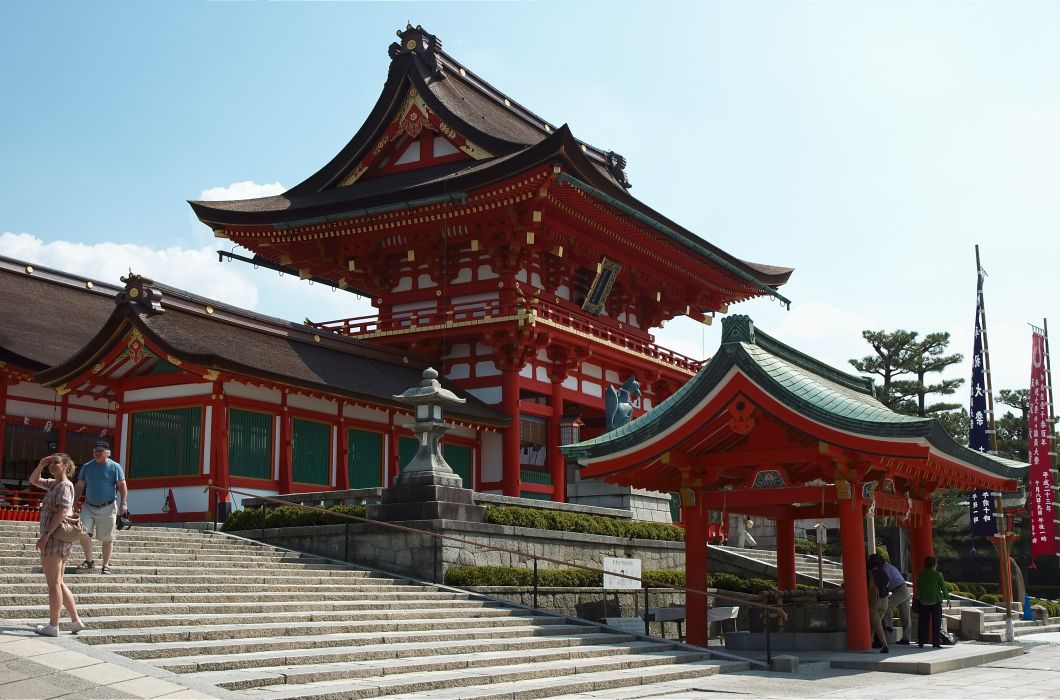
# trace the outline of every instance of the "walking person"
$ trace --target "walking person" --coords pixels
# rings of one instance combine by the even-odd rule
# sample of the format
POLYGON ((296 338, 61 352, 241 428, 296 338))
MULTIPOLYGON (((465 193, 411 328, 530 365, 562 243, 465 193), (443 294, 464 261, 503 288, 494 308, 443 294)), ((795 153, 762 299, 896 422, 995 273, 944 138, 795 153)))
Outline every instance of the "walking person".
POLYGON ((942 601, 949 600, 949 592, 942 574, 936 570, 936 557, 929 556, 924 559, 924 566, 917 578, 916 593, 919 605, 918 626, 918 646, 922 648, 929 637, 934 648, 941 648, 942 601))
POLYGON ((78 570, 87 572, 95 568, 92 544, 93 535, 101 542, 102 554, 101 573, 109 575, 117 515, 127 513, 127 487, 122 466, 110 458, 109 443, 101 440, 95 444, 92 460, 82 465, 78 475, 74 496, 76 502, 84 492, 85 503, 81 511, 81 519, 86 531, 80 542, 85 558, 78 570))
POLYGON ((870 623, 870 628, 879 643, 873 642, 873 648, 880 647, 880 653, 889 653, 888 639, 882 625, 882 614, 880 590, 873 570, 870 567, 867 571, 867 582, 870 623))
POLYGON ((71 619, 71 631, 76 634, 86 627, 80 620, 73 595, 63 580, 65 565, 73 546, 71 542, 63 542, 52 538, 52 534, 59 528, 63 520, 71 513, 75 502, 73 485, 70 480, 76 466, 67 454, 59 453, 42 458, 28 479, 32 485, 47 491, 42 501, 40 511, 40 535, 35 548, 40 551, 42 569, 48 589, 49 621, 47 625, 38 626, 35 631, 42 636, 58 637, 61 609, 65 607, 71 619), (52 478, 42 478, 42 472, 47 467, 52 478))
POLYGON ((903 574, 894 566, 877 553, 873 553, 869 558, 870 569, 880 572, 880 576, 885 582, 881 595, 886 595, 886 600, 880 604, 884 607, 883 624, 885 628, 889 628, 893 623, 889 610, 898 608, 902 634, 901 639, 897 640, 896 644, 909 645, 912 636, 911 607, 912 592, 903 574))

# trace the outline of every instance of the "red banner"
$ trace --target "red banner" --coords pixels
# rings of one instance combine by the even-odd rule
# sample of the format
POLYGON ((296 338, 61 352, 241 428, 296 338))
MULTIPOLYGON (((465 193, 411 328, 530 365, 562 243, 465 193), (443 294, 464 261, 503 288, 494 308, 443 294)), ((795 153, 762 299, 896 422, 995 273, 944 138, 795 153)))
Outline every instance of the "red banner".
POLYGON ((1044 333, 1036 329, 1032 336, 1032 365, 1029 395, 1029 482, 1028 507, 1030 523, 1031 547, 1031 557, 1057 554, 1056 528, 1052 485, 1051 481, 1050 436, 1052 429, 1050 421, 1048 402, 1048 380, 1046 372, 1046 345, 1044 333))

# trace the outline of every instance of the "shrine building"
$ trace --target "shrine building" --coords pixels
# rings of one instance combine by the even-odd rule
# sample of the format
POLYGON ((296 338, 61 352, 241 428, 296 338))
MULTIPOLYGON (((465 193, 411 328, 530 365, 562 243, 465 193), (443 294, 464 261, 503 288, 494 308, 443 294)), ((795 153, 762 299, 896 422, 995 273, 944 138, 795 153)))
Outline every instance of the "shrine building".
MULTIPOLYGON (((914 581, 926 556, 933 556, 932 496, 941 489, 1013 491, 1028 465, 976 451, 955 442, 938 420, 894 413, 875 398, 871 380, 843 373, 788 346, 757 329, 749 317, 736 315, 723 319, 721 348, 700 373, 647 416, 602 436, 562 447, 562 451, 581 465, 581 475, 620 485, 680 493, 682 518, 686 533, 686 586, 705 591, 708 570, 706 534, 713 515, 735 513, 772 519, 776 524, 777 589, 788 592, 796 588, 795 521, 838 519, 841 536, 847 645, 852 651, 870 648, 866 560, 866 518, 892 516, 908 531, 914 581)), ((687 596, 687 639, 691 644, 706 645, 706 597, 687 596)))
POLYGON ((706 323, 733 303, 765 295, 788 302, 776 289, 787 281, 791 269, 747 262, 725 252, 631 196, 624 157, 575 138, 570 128, 541 118, 446 54, 438 37, 410 25, 390 47, 391 64, 383 90, 364 124, 335 157, 312 176, 281 195, 246 200, 191 202, 194 213, 220 237, 254 252, 247 261, 367 296, 379 312, 371 317, 308 320, 322 338, 350 338, 425 358, 452 384, 512 420, 497 436, 487 436, 467 487, 506 495, 566 501, 568 485, 576 482, 558 448, 576 428, 591 436, 606 431, 605 394, 634 376, 641 392, 631 396, 634 417, 664 401, 700 370, 702 362, 656 345, 651 330, 682 314, 706 323))

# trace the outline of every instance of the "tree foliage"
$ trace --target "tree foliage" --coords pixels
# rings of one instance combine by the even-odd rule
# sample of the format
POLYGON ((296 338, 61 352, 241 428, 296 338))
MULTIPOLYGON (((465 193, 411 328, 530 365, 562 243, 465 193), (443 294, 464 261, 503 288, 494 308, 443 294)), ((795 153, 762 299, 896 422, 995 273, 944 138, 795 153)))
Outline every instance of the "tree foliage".
MULTIPOLYGON (((947 354, 951 334, 944 332, 929 333, 921 339, 917 331, 899 330, 893 332, 864 330, 861 334, 875 352, 860 359, 851 359, 850 363, 860 372, 879 376, 882 381, 878 398, 886 406, 897 412, 924 417, 928 416, 945 417, 944 423, 949 431, 958 430, 963 423, 966 443, 967 424, 960 414, 948 415, 962 404, 938 401, 930 402, 931 397, 952 395, 964 382, 963 378, 940 379, 933 382, 932 377, 942 372, 948 367, 964 360, 960 353, 947 354)), ((960 439, 960 433, 950 432, 960 439)))
POLYGON ((997 442, 997 452, 999 456, 1024 462, 1028 462, 1028 435, 1027 431, 1029 411, 1029 389, 1009 390, 999 391, 995 398, 995 403, 1005 405, 1016 410, 1019 415, 1007 412, 1003 414, 995 410, 995 426, 997 442))

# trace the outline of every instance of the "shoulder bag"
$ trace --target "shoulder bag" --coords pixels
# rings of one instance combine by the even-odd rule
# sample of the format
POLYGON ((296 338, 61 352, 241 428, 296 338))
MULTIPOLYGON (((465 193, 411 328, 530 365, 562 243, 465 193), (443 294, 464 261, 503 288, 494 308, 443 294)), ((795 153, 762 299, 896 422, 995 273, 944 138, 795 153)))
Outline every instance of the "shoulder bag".
POLYGON ((83 535, 87 533, 77 514, 65 517, 62 521, 59 527, 52 533, 51 538, 59 541, 71 543, 78 542, 83 535))

